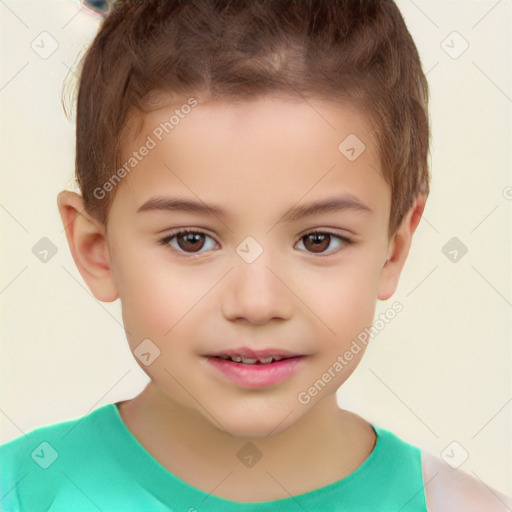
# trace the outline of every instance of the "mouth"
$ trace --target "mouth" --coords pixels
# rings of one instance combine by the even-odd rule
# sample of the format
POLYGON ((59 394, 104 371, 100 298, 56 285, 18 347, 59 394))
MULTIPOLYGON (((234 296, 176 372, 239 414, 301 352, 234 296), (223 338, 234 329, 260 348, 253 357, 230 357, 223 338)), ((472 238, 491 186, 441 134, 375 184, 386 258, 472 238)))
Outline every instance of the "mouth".
POLYGON ((214 354, 204 356, 217 377, 221 374, 230 381, 241 387, 248 388, 259 388, 278 384, 295 374, 302 366, 307 356, 279 350, 270 349, 258 352, 247 350, 229 351, 224 353, 214 354))

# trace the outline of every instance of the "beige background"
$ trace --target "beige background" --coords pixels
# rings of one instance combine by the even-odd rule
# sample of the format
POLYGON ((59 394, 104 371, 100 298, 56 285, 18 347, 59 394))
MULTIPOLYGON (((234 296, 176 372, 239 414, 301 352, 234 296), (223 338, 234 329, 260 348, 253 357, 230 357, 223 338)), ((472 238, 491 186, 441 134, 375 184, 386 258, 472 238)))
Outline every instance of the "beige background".
MULTIPOLYGON (((341 404, 437 456, 454 440, 470 455, 461 467, 500 491, 511 495, 511 295, 510 290, 511 122, 511 0, 450 1, 400 0, 398 4, 417 44, 431 88, 432 152, 432 191, 396 295, 387 302, 378 302, 377 315, 398 299, 405 309, 373 339, 361 366, 339 392, 341 404), (467 253, 453 262, 443 252, 443 247, 454 236, 467 247, 467 253)), ((71 185, 74 161, 74 126, 66 119, 59 101, 62 82, 79 53, 93 38, 99 20, 81 11, 77 1, 4 1, 0 2, 2 71, 0 80, 2 189, 1 200, 2 271, 0 280, 2 360, 1 443, 41 426, 81 416, 102 405, 135 396, 148 380, 128 350, 123 331, 119 301, 112 304, 99 303, 88 291, 71 258, 56 205, 56 194, 71 185), (31 250, 42 237, 48 237, 58 250, 45 264, 31 250), (47 38, 44 46, 49 52, 52 38, 59 47, 45 59, 31 48, 32 41, 41 46, 41 37, 47 38)))

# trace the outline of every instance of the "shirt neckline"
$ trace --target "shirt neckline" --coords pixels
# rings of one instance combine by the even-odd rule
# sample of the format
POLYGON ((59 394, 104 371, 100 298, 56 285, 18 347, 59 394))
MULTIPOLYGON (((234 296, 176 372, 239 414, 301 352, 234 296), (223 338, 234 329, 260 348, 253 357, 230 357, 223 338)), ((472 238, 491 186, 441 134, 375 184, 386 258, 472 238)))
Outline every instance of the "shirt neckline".
MULTIPOLYGON (((325 502, 325 495, 338 491, 358 479, 367 480, 371 469, 384 451, 383 429, 370 423, 376 435, 376 442, 370 454, 357 469, 348 475, 334 482, 301 494, 279 499, 254 502, 240 502, 221 497, 207 492, 190 484, 173 473, 160 463, 140 442, 130 430, 123 420, 116 403, 110 403, 103 407, 118 431, 112 433, 114 448, 119 448, 118 455, 124 459, 124 463, 135 469, 137 480, 143 480, 142 484, 153 493, 162 493, 162 489, 167 490, 169 500, 175 499, 177 492, 188 503, 194 502, 198 504, 208 499, 212 506, 223 506, 226 512, 238 510, 242 507, 246 510, 256 512, 272 506, 279 507, 284 507, 293 502, 300 501, 303 506, 325 502), (125 443, 120 443, 119 434, 125 438, 125 443)), ((344 490, 353 493, 357 486, 344 490)), ((357 488, 357 492, 361 493, 361 488, 357 488)))

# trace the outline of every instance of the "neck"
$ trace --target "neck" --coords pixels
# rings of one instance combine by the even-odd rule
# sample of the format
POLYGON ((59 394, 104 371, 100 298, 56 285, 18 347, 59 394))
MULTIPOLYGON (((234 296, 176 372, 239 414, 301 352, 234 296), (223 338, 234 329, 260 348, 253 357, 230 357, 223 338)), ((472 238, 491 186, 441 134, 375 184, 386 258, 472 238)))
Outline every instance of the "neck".
MULTIPOLYGON (((215 478, 219 482, 229 473, 232 487, 224 486, 224 496, 234 499, 248 496, 252 492, 261 499, 262 489, 268 488, 270 475, 275 475, 288 493, 295 486, 295 495, 333 482, 351 473, 367 458, 373 448, 375 440, 373 431, 366 421, 354 414, 339 408, 334 394, 327 396, 290 427, 275 434, 259 437, 237 437, 220 429, 205 416, 170 399, 150 382, 140 395, 129 401, 122 403, 119 410, 128 427, 151 454, 174 474, 193 485, 207 489, 211 485, 215 487, 215 478), (262 456, 252 467, 250 462, 244 462, 244 455, 262 456), (312 478, 310 467, 324 468, 312 478), (245 447, 248 442, 253 443, 257 449, 245 447), (304 489, 306 479, 312 489, 304 489)), ((279 490, 274 490, 268 495, 274 497, 286 497, 290 494, 281 495, 279 490)))

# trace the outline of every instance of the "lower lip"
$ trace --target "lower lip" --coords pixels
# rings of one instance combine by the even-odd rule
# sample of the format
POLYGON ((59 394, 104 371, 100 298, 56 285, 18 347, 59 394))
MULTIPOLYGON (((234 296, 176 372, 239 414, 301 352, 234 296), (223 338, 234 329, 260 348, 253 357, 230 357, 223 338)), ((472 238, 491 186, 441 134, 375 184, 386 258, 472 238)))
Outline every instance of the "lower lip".
POLYGON ((282 360, 268 364, 245 364, 213 357, 207 357, 205 358, 211 365, 239 386, 249 388, 259 388, 274 385, 284 381, 297 372, 306 356, 299 356, 282 360))

